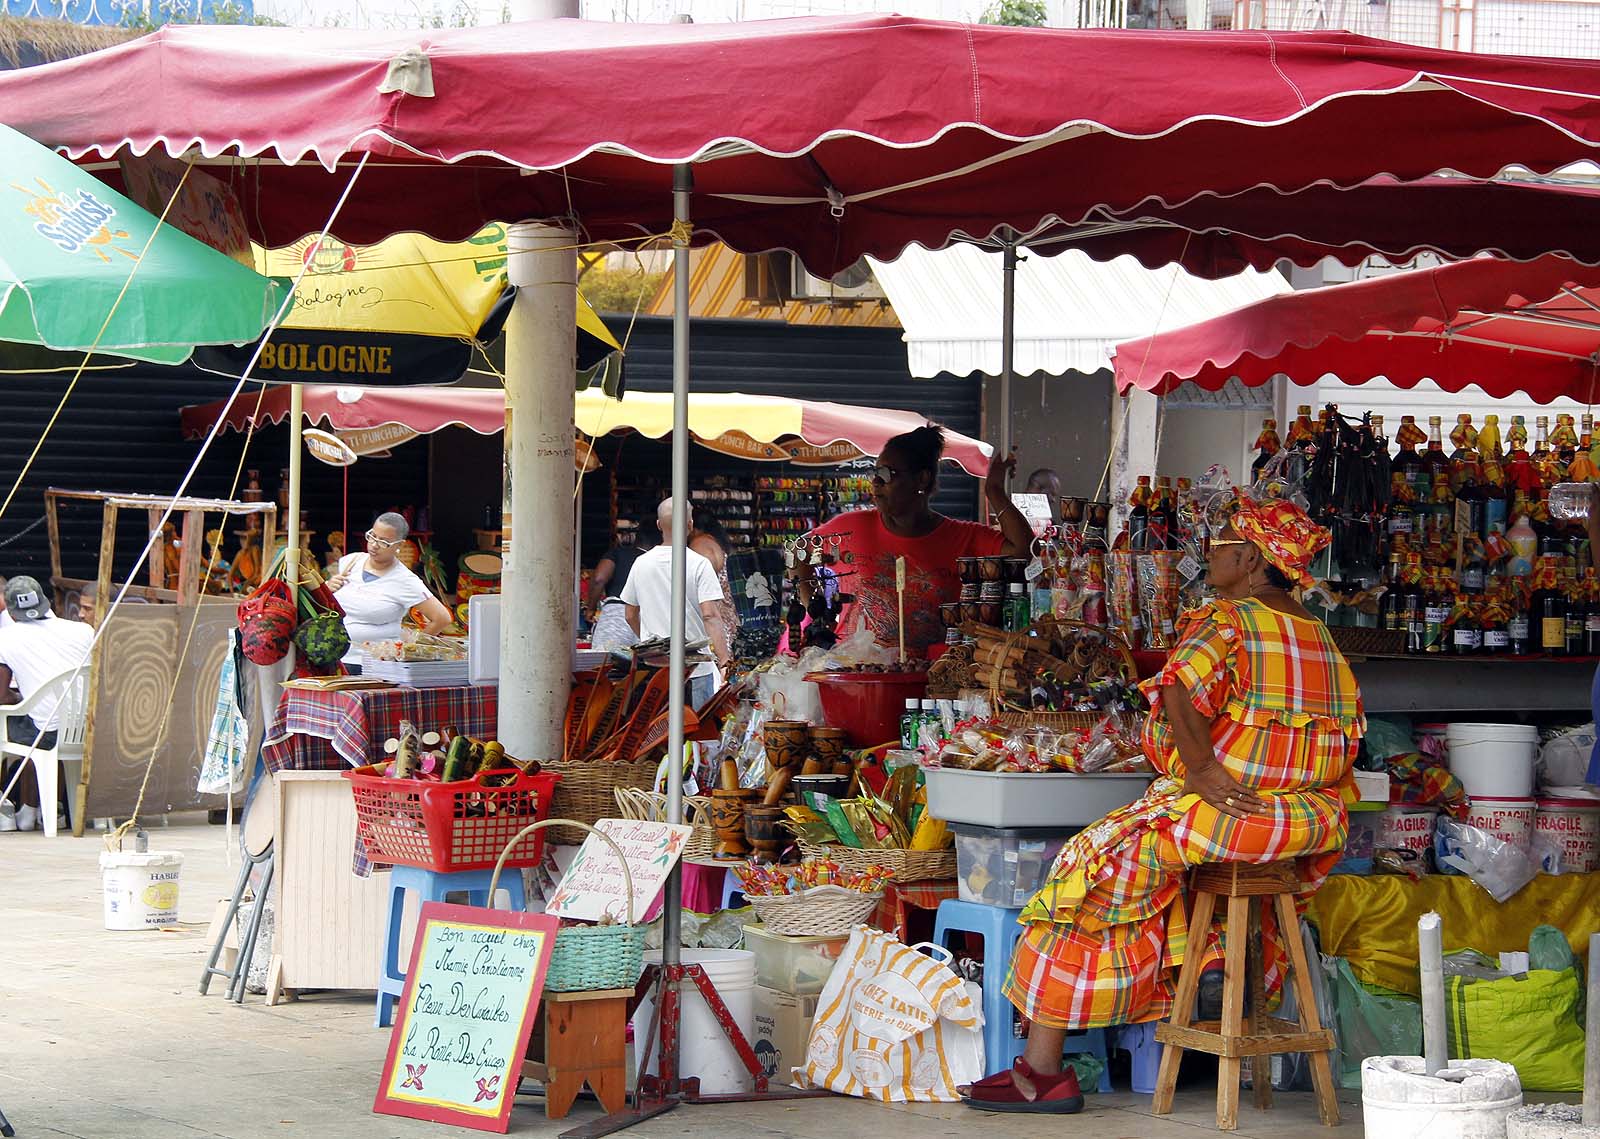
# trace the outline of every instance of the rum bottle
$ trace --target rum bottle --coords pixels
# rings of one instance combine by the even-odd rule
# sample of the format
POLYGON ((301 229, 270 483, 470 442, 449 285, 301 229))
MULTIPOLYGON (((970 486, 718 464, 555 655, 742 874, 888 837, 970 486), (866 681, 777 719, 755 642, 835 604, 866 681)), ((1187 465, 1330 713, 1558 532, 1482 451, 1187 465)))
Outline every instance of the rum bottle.
POLYGON ((1566 655, 1566 620, 1568 605, 1567 599, 1560 586, 1558 559, 1552 555, 1540 556, 1534 579, 1534 591, 1530 601, 1531 624, 1538 637, 1535 649, 1549 655, 1566 655))

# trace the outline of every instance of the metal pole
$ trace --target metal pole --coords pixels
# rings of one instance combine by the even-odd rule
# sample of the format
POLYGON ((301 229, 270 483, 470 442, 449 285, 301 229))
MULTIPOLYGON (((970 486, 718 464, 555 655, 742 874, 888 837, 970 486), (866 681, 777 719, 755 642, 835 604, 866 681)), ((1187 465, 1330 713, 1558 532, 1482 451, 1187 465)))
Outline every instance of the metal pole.
MULTIPOLYGON (((673 187, 675 243, 673 253, 674 291, 672 374, 673 382, 671 575, 671 595, 669 731, 666 817, 668 822, 681 823, 685 708, 684 674, 686 625, 686 558, 689 517, 688 482, 688 416, 690 279, 689 248, 692 169, 685 163, 674 167, 673 187)), ((680 963, 681 862, 667 879, 663 910, 663 963, 669 966, 680 963)), ((671 1081, 677 1073, 661 1072, 662 1077, 671 1081)))
POLYGON ((1440 915, 1430 912, 1418 920, 1418 935, 1423 1031, 1424 1073, 1429 1076, 1437 1075, 1448 1068, 1448 1052, 1445 995, 1442 967, 1442 932, 1440 915))
POLYGON ((285 580, 291 587, 298 584, 300 533, 300 514, 303 443, 303 386, 297 383, 291 385, 290 416, 288 517, 285 528, 286 540, 285 580))
POLYGON ((1590 936, 1587 964, 1586 1044, 1582 1101, 1582 1122, 1585 1128, 1600 1127, 1600 932, 1590 936))
POLYGON ((998 458, 1003 459, 1010 455, 1012 434, 1011 391, 1014 369, 1015 327, 1015 281, 1017 261, 1017 247, 1015 241, 1007 241, 1003 247, 1002 357, 1000 387, 1001 417, 998 458))

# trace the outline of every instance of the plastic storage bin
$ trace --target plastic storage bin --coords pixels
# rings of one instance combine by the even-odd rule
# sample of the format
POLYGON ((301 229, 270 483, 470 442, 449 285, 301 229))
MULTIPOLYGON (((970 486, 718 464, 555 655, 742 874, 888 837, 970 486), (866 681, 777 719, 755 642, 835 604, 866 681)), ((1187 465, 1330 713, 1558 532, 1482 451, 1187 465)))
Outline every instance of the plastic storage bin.
POLYGON ((994 828, 952 823, 951 829, 955 836, 959 899, 965 902, 1012 908, 1023 907, 1044 882, 1062 845, 1081 828, 994 828))
POLYGON ((796 936, 773 933, 758 925, 745 925, 744 930, 744 948, 754 953, 757 985, 783 993, 798 996, 818 994, 823 990, 838 958, 844 951, 849 936, 796 936))
POLYGON ((1137 774, 1006 773, 930 767, 925 769, 928 807, 933 817, 947 821, 988 827, 1067 828, 1088 826, 1113 810, 1131 803, 1146 791, 1154 776, 1137 774))

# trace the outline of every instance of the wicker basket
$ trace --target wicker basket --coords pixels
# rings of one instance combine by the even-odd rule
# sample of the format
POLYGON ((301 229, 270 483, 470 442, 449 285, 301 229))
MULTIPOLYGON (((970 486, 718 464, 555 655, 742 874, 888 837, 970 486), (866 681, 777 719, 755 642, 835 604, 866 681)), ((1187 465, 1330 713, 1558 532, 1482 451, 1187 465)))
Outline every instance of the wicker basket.
POLYGON ((895 848, 870 850, 849 847, 842 844, 816 845, 802 840, 800 847, 805 858, 825 858, 834 861, 844 870, 863 872, 876 864, 890 870, 896 883, 956 878, 957 872, 956 856, 953 849, 934 851, 914 851, 895 848))
MULTIPOLYGON (((995 719, 1005 726, 1022 729, 1037 727, 1058 731, 1091 729, 1105 717, 1103 712, 1040 711, 1024 708, 1007 700, 997 688, 992 686, 989 693, 990 705, 995 711, 995 719)), ((1007 644, 1021 640, 1032 630, 1092 629, 1104 635, 1109 646, 1121 656, 1126 677, 1130 680, 1137 679, 1137 666, 1126 639, 1116 630, 1089 625, 1080 621, 1046 615, 1039 618, 1029 630, 1011 634, 1007 644)))
POLYGON ((1329 626, 1328 631, 1337 647, 1345 656, 1377 656, 1404 655, 1406 646, 1406 636, 1403 632, 1378 628, 1345 626, 1329 626))
MULTIPOLYGON (((553 817, 590 827, 601 818, 614 817, 617 807, 615 792, 618 787, 653 789, 657 768, 655 762, 635 763, 560 760, 542 763, 541 770, 562 776, 554 794, 550 813, 553 817)), ((580 845, 587 834, 582 828, 570 824, 555 828, 549 837, 552 842, 564 845, 580 845)))
POLYGON ((830 937, 847 935, 875 911, 883 898, 883 892, 866 893, 824 884, 795 894, 767 896, 746 896, 746 900, 760 918, 767 932, 789 936, 809 936, 830 937))
MULTIPOLYGON (((681 855, 686 861, 712 858, 716 842, 715 830, 710 821, 710 796, 683 796, 684 822, 694 827, 681 855)), ((666 794, 638 788, 617 787, 614 792, 616 803, 621 817, 641 821, 666 822, 666 794)))
MULTIPOLYGON (((544 986, 546 990, 560 992, 592 991, 633 988, 642 972, 646 928, 629 922, 607 926, 568 926, 558 930, 552 950, 544 986)), ((631 917, 635 903, 631 872, 621 851, 609 837, 587 825, 568 819, 553 819, 529 825, 509 843, 495 866, 487 894, 493 899, 507 855, 520 839, 546 827, 565 828, 580 834, 597 834, 621 863, 626 890, 626 914, 631 917)))

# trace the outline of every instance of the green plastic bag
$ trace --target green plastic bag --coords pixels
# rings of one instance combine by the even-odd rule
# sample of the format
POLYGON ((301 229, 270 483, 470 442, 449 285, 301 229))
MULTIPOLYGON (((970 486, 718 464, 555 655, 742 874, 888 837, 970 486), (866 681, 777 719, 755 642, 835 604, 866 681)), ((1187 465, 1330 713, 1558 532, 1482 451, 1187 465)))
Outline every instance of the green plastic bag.
POLYGON ((1534 969, 1523 975, 1491 981, 1452 977, 1446 979, 1450 1053, 1451 1057, 1495 1059, 1514 1065, 1525 1090, 1553 1092, 1582 1091, 1585 1035, 1577 1013, 1582 987, 1576 969, 1558 971, 1534 969))
POLYGON ((1323 958, 1336 1013, 1337 1036, 1340 1048, 1340 1085, 1346 1088, 1359 1088, 1361 1084, 1360 1062, 1367 1057, 1383 1055, 1420 1055, 1422 1051, 1422 1022, 1420 1001, 1405 994, 1365 984, 1358 980, 1345 958, 1323 958))
POLYGON ((1065 1056, 1065 1063, 1073 1069, 1077 1076, 1080 1088, 1083 1093, 1094 1093, 1100 1091, 1100 1081, 1106 1064, 1099 1058, 1089 1053, 1075 1053, 1065 1056))

